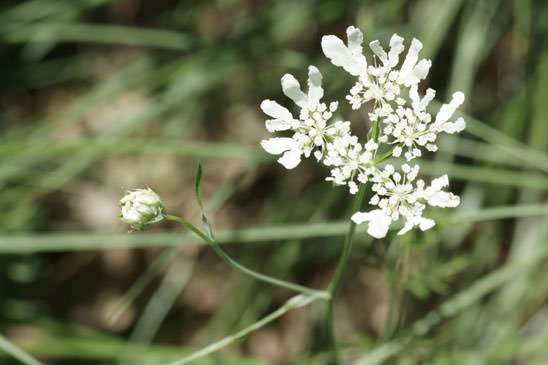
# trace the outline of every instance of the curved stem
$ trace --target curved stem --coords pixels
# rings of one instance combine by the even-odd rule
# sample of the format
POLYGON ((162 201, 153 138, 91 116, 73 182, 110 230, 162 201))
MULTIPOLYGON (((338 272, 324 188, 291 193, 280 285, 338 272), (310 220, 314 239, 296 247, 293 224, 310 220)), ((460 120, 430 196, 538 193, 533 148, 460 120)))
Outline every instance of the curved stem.
POLYGON ((183 218, 171 215, 167 215, 166 219, 178 222, 185 226, 213 248, 213 249, 217 254, 219 256, 230 265, 241 272, 264 282, 281 287, 283 287, 300 293, 324 299, 328 299, 328 294, 324 291, 312 289, 298 284, 292 283, 266 275, 259 273, 240 264, 233 259, 224 252, 215 240, 209 237, 192 224, 183 218))
MULTIPOLYGON (((334 295, 339 285, 349 260, 352 247, 352 240, 357 225, 352 220, 350 222, 349 228, 344 242, 343 251, 340 258, 333 278, 327 290, 328 298, 326 316, 326 325, 329 338, 332 346, 331 357, 331 362, 338 365, 340 362, 334 326, 334 315, 333 311, 334 295)), ((365 194, 366 189, 366 184, 361 184, 354 203, 353 209, 353 213, 359 210, 362 204, 365 194)))

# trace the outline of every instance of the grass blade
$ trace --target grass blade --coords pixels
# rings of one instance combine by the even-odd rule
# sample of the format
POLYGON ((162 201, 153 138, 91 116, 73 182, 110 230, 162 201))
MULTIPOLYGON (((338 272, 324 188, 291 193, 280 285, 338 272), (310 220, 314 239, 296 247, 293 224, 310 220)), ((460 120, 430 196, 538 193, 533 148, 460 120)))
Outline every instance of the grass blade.
POLYGON ((41 362, 40 362, 8 340, 7 338, 0 334, 0 348, 5 352, 21 362, 26 365, 41 365, 41 362))

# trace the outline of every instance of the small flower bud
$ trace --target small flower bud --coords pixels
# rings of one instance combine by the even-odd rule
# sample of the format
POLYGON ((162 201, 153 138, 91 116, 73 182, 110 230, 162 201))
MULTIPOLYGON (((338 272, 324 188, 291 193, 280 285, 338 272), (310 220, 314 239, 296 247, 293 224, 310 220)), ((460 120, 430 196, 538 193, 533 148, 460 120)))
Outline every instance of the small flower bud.
POLYGON ((131 191, 127 191, 125 195, 120 201, 121 213, 120 217, 123 222, 131 225, 133 230, 145 230, 150 226, 165 220, 167 215, 163 205, 158 195, 150 188, 138 189, 131 191))

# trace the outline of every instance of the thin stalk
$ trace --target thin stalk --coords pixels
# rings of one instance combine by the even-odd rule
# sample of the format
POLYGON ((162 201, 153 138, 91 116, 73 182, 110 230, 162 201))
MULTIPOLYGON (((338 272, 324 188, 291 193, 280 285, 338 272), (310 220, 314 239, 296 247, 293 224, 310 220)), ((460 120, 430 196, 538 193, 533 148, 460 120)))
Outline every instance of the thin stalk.
POLYGON ((244 266, 235 261, 222 250, 216 241, 205 234, 191 223, 180 217, 169 215, 165 218, 169 220, 175 221, 184 225, 209 245, 210 245, 217 254, 219 256, 230 265, 241 272, 245 274, 267 283, 292 290, 304 294, 320 298, 327 299, 328 295, 326 291, 312 289, 298 284, 292 283, 266 275, 259 273, 244 266))
POLYGON ((323 297, 316 295, 305 295, 301 294, 291 298, 282 306, 277 310, 271 313, 258 321, 234 334, 226 337, 180 360, 165 365, 179 365, 186 364, 192 361, 212 353, 236 341, 261 328, 267 324, 280 317, 290 310, 293 309, 305 306, 319 299, 323 299, 323 297))
MULTIPOLYGON (((333 278, 327 290, 328 298, 326 316, 326 327, 332 348, 331 355, 331 363, 340 364, 338 349, 334 327, 334 315, 333 311, 334 295, 339 285, 349 260, 352 247, 352 240, 357 225, 351 220, 345 240, 342 253, 340 258, 333 278)), ((366 189, 366 184, 361 184, 354 203, 353 209, 353 213, 359 210, 363 202, 366 189)))
POLYGON ((380 156, 375 159, 374 160, 375 165, 381 162, 391 156, 393 152, 393 149, 386 152, 386 153, 380 156))

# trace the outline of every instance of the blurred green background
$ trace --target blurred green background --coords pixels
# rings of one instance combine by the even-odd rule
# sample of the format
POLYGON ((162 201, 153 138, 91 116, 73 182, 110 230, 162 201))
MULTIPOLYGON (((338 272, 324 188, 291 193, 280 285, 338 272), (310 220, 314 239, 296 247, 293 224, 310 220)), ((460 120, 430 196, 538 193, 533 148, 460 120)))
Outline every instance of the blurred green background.
MULTIPOLYGON (((468 128, 460 135, 440 138, 440 152, 421 161, 425 176, 450 175, 452 190, 463 197, 458 210, 431 209, 425 215, 438 220, 435 229, 374 241, 359 229, 350 266, 336 302, 336 325, 348 363, 521 364, 548 364, 548 109, 548 3, 543 0, 417 0, 355 1, 328 0, 258 1, 31 0, 0 3, 0 77, 0 333, 48 364, 154 364, 177 359, 249 324, 281 305, 292 293, 260 284, 234 271, 175 224, 165 223, 145 233, 127 234, 128 227, 119 222, 117 203, 124 189, 151 186, 162 198, 169 212, 199 222, 193 190, 194 173, 198 159, 203 163, 205 203, 218 238, 238 261, 263 272, 321 289, 329 282, 341 249, 352 200, 346 189, 324 181, 327 171, 309 160, 288 172, 257 146, 267 135, 259 102, 268 97, 290 106, 280 89, 280 77, 288 71, 304 82, 308 64, 317 65, 324 75, 325 100, 343 100, 353 80, 321 55, 320 38, 327 33, 343 37, 346 27, 353 24, 364 30, 366 43, 377 38, 386 45, 392 32, 424 42, 422 56, 434 60, 429 77, 422 86, 435 88, 441 103, 459 89, 468 97, 463 109, 468 128)), ((294 312, 198 364, 325 364, 327 345, 320 303, 294 312)), ((339 114, 346 119, 363 123, 365 116, 341 103, 339 114)), ((16 363, 0 350, 0 363, 16 363)))

